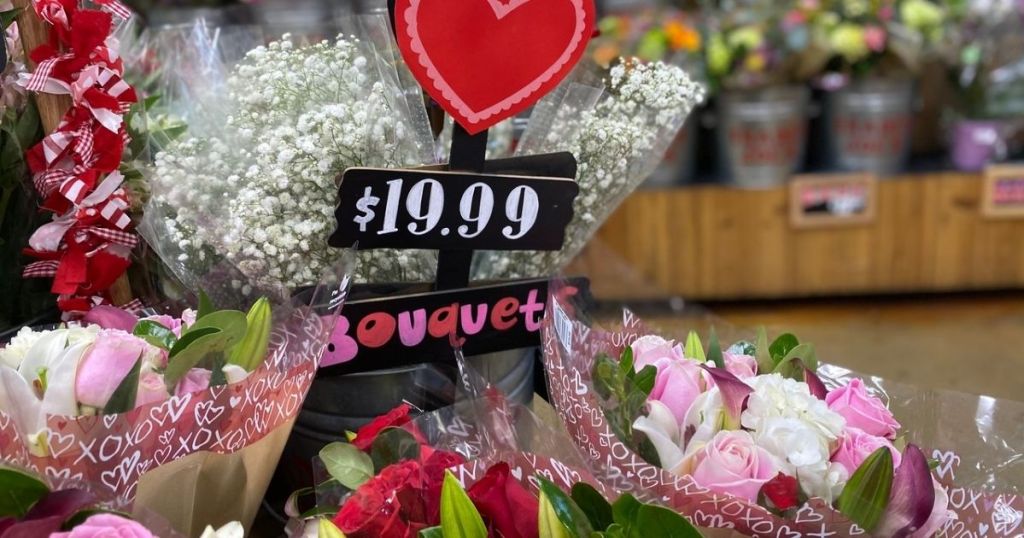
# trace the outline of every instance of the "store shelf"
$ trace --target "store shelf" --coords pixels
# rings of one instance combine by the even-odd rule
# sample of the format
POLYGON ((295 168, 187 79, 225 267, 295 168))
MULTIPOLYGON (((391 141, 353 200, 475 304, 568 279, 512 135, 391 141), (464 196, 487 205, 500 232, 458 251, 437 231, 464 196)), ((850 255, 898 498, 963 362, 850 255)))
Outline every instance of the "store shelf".
POLYGON ((981 214, 982 175, 945 172, 903 176, 879 182, 876 214, 871 223, 853 226, 798 230, 791 225, 788 212, 789 189, 785 187, 750 192, 718 186, 697 186, 637 192, 628 199, 598 233, 597 245, 627 262, 633 276, 644 282, 645 286, 623 285, 616 271, 594 272, 595 290, 609 299, 635 299, 637 294, 679 295, 689 299, 716 300, 1013 288, 1024 288, 1024 219, 988 219, 981 214))

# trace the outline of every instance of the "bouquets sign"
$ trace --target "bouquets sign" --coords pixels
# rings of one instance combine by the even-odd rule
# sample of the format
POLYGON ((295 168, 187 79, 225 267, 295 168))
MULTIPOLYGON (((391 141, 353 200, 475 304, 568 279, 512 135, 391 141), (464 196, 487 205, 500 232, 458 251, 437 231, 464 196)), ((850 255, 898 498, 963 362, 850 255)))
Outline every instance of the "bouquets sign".
POLYGON ((558 85, 574 67, 585 51, 595 23, 594 0, 472 0, 456 2, 441 0, 398 0, 395 9, 395 22, 399 46, 412 72, 428 94, 471 134, 479 133, 527 108, 558 85))

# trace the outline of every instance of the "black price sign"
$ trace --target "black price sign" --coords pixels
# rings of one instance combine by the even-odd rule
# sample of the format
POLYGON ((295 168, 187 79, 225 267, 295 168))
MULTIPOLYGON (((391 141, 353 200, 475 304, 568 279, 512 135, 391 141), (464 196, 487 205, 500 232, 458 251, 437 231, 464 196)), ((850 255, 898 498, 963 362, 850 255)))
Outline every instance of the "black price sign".
POLYGON ((573 214, 572 204, 580 189, 573 179, 421 170, 350 168, 344 173, 339 190, 340 203, 336 211, 338 227, 329 242, 331 246, 343 248, 358 243, 360 249, 389 248, 408 248, 452 250, 559 250, 564 240, 564 231, 573 214))

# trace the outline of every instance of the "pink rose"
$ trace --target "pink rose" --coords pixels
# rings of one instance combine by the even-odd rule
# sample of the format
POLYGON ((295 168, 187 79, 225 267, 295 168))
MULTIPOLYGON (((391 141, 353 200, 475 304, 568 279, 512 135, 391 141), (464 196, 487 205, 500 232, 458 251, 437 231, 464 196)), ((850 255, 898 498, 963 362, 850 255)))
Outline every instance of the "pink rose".
POLYGON ((85 521, 68 532, 52 533, 50 538, 158 538, 143 526, 136 522, 114 514, 102 513, 88 517, 85 521))
POLYGON ((75 384, 76 399, 82 404, 100 409, 104 408, 115 391, 132 370, 148 347, 146 342, 122 331, 106 329, 99 332, 93 345, 83 356, 78 367, 75 384))
POLYGON ((892 454, 894 469, 900 466, 902 456, 892 443, 887 439, 881 437, 870 435, 856 428, 847 428, 841 440, 838 448, 832 457, 832 461, 845 467, 851 476, 870 455, 882 447, 887 447, 892 454))
POLYGON ((874 52, 880 52, 884 51, 887 40, 887 35, 885 30, 878 26, 867 26, 864 30, 864 40, 869 49, 874 52))
POLYGON ((683 349, 680 345, 656 335, 647 335, 636 340, 631 345, 634 361, 634 368, 638 372, 648 365, 658 366, 659 362, 663 364, 668 361, 681 361, 685 360, 683 349))
POLYGON ((181 312, 181 321, 182 325, 186 328, 190 327, 196 323, 197 319, 197 312, 192 309, 187 309, 181 312))
POLYGON ((834 390, 827 395, 826 402, 829 408, 845 418, 848 427, 857 428, 868 434, 893 440, 900 426, 886 406, 877 398, 868 393, 861 379, 855 378, 847 385, 834 390))
POLYGON ((169 398, 169 394, 163 376, 154 372, 146 372, 141 374, 137 391, 136 408, 153 403, 161 402, 169 398))
POLYGON ((727 352, 723 352, 724 361, 726 370, 740 379, 747 379, 755 377, 758 371, 756 359, 752 356, 740 354, 732 354, 727 352))
POLYGON ((665 405, 672 413, 679 424, 685 420, 688 411, 695 400, 711 386, 711 382, 707 374, 696 361, 684 359, 679 360, 663 360, 656 364, 658 371, 654 386, 649 396, 649 401, 658 401, 665 405))
POLYGON ((180 338, 182 329, 182 320, 176 319, 167 315, 155 315, 143 319, 143 320, 155 322, 169 329, 174 333, 176 337, 180 338))
POLYGON ((777 476, 781 469, 774 457, 764 449, 757 446, 749 433, 745 431, 721 431, 706 445, 697 451, 689 464, 692 476, 699 485, 718 492, 730 494, 755 503, 763 485, 777 476))
POLYGON ((205 390, 209 387, 211 376, 210 370, 195 368, 190 370, 178 383, 175 389, 175 396, 181 396, 185 394, 197 392, 205 390))

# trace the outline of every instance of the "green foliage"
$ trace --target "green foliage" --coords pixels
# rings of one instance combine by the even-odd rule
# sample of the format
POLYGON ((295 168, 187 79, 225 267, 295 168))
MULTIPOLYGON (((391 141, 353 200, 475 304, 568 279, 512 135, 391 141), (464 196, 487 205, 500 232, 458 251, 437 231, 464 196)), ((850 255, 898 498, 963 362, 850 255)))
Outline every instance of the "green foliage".
POLYGON ((33 505, 49 493, 49 490, 45 483, 30 475, 10 468, 0 467, 0 519, 8 517, 21 518, 30 510, 33 505))
POLYGON ((481 516, 464 490, 450 471, 446 471, 444 481, 442 485, 440 515, 444 538, 484 538, 488 536, 487 529, 481 516))
POLYGON ((336 442, 326 445, 319 453, 319 457, 323 462, 329 475, 349 490, 354 490, 374 476, 374 465, 371 457, 352 445, 347 443, 336 442))
POLYGON ((611 428, 619 438, 649 462, 655 465, 660 463, 656 449, 646 435, 633 429, 633 421, 642 413, 654 384, 657 372, 654 366, 649 365, 639 372, 635 372, 631 351, 624 351, 618 363, 606 355, 598 356, 592 374, 595 391, 606 401, 603 407, 611 428))
POLYGON ((137 393, 142 362, 141 355, 136 360, 135 364, 129 374, 124 378, 111 396, 103 410, 104 415, 116 414, 130 411, 135 408, 137 393))
POLYGON ((844 488, 837 502, 837 509, 867 531, 872 531, 880 521, 888 505, 894 476, 894 465, 890 450, 884 446, 870 455, 853 474, 844 488))
POLYGON ((172 348, 169 354, 168 366, 163 376, 169 387, 175 386, 190 369, 194 368, 205 360, 213 360, 217 354, 221 356, 245 336, 247 329, 246 315, 240 311, 224 310, 211 313, 197 320, 195 324, 186 330, 172 348))
POLYGON ((374 469, 379 472, 386 467, 403 461, 420 459, 420 444, 410 432, 400 428, 390 427, 383 430, 374 440, 371 446, 370 455, 374 469))

